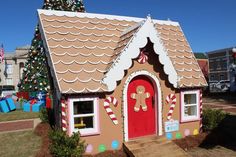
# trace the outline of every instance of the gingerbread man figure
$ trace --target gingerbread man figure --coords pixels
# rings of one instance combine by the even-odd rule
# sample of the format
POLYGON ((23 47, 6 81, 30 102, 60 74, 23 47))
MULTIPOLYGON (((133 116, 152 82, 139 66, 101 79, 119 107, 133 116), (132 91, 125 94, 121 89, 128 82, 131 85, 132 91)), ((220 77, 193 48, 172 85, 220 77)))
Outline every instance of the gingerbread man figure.
POLYGON ((136 92, 137 93, 131 93, 131 97, 132 99, 136 99, 136 103, 134 107, 134 111, 137 112, 140 110, 140 106, 141 106, 143 111, 147 111, 147 107, 145 99, 150 97, 150 93, 146 92, 145 94, 145 87, 140 85, 138 87, 137 85, 136 92))

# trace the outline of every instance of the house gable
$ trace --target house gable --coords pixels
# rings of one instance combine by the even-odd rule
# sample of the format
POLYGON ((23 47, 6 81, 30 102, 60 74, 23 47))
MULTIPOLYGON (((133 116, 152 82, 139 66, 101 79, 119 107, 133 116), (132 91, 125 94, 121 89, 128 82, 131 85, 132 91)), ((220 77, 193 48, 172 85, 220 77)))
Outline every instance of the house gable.
POLYGON ((154 51, 158 56, 159 54, 159 60, 162 65, 163 65, 164 71, 168 76, 168 79, 171 84, 176 88, 177 88, 177 74, 171 61, 164 47, 156 29, 150 17, 146 17, 148 18, 142 23, 140 28, 139 29, 133 37, 120 54, 113 63, 106 74, 103 80, 103 83, 107 85, 109 91, 113 91, 116 88, 117 84, 116 82, 120 80, 124 77, 124 71, 128 69, 132 66, 132 59, 133 59, 137 58, 140 53, 140 48, 143 48, 147 43, 149 37, 150 41, 154 44, 154 51))
POLYGON ((117 81, 121 80, 124 75, 124 71, 129 69, 132 64, 132 60, 138 57, 141 48, 145 46, 149 40, 153 43, 154 53, 158 55, 159 61, 163 66, 163 70, 167 77, 165 80, 171 84, 175 88, 189 88, 206 86, 207 84, 189 45, 178 23, 170 21, 152 20, 149 16, 147 19, 141 18, 108 15, 85 13, 77 13, 61 11, 38 10, 39 16, 40 31, 44 42, 44 46, 47 51, 47 56, 52 75, 55 80, 55 84, 58 92, 63 94, 86 93, 92 93, 113 91, 117 85, 117 81))

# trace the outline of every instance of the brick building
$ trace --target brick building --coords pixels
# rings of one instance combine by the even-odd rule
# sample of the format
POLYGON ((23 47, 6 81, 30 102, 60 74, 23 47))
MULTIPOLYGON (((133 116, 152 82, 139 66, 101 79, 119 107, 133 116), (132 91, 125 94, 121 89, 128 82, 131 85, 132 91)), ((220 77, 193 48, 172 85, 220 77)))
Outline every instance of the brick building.
POLYGON ((230 68, 232 65, 234 61, 232 56, 233 54, 232 49, 234 48, 232 47, 229 48, 221 49, 213 51, 207 52, 208 57, 209 61, 209 83, 210 91, 213 92, 224 92, 229 90, 231 91, 235 91, 236 88, 235 77, 231 68, 230 68))
POLYGON ((0 64, 0 85, 0 89, 5 88, 13 89, 16 91, 18 91, 18 89, 17 85, 21 77, 23 71, 24 65, 27 59, 28 49, 29 51, 30 46, 23 46, 25 47, 20 47, 16 48, 15 52, 11 53, 6 52, 4 57, 4 61, 0 64))
POLYGON ((201 69, 203 74, 204 74, 204 76, 208 82, 209 67, 208 59, 205 53, 194 53, 194 54, 201 69))

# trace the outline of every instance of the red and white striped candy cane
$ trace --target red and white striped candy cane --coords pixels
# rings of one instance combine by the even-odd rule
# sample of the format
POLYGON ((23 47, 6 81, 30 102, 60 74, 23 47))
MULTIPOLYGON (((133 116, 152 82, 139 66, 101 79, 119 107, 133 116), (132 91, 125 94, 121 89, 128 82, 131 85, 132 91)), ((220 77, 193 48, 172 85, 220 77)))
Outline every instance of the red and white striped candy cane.
POLYGON ((115 115, 110 107, 111 102, 116 108, 118 104, 118 103, 117 99, 112 96, 107 97, 104 101, 104 107, 107 113, 115 125, 119 124, 118 123, 118 121, 115 115))
POLYGON ((138 61, 140 64, 144 64, 148 59, 148 56, 143 53, 145 52, 141 51, 139 56, 138 61))
POLYGON ((202 92, 200 89, 200 126, 199 130, 201 130, 199 132, 203 131, 202 130, 202 116, 203 112, 202 99, 202 92))
POLYGON ((61 115, 62 125, 62 129, 63 131, 67 131, 67 125, 66 110, 66 104, 65 100, 62 100, 61 103, 61 108, 62 106, 61 111, 62 117, 61 115))
POLYGON ((167 105, 168 104, 170 104, 170 107, 167 115, 167 119, 170 120, 171 120, 172 114, 174 110, 174 108, 176 104, 176 98, 175 94, 169 94, 166 98, 167 105))

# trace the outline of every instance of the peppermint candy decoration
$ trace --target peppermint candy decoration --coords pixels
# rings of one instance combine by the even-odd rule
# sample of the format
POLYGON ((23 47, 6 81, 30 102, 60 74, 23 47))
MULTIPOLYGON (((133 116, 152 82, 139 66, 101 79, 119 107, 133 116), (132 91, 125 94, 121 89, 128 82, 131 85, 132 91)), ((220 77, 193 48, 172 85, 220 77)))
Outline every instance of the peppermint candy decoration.
POLYGON ((171 120, 172 114, 174 110, 174 108, 176 104, 176 98, 175 94, 169 94, 166 98, 167 105, 168 103, 170 106, 167 116, 167 120, 171 120))
POLYGON ((117 99, 112 96, 108 97, 104 100, 104 107, 108 115, 111 119, 114 124, 117 125, 118 123, 118 121, 115 115, 110 107, 110 104, 113 104, 116 108, 118 104, 118 103, 117 99))
POLYGON ((61 111, 62 117, 61 116, 62 123, 62 129, 63 131, 67 131, 67 126, 66 113, 66 106, 65 101, 64 99, 61 103, 62 108, 61 109, 62 113, 61 111))
POLYGON ((143 52, 145 51, 141 51, 139 57, 137 61, 141 64, 143 64, 148 60, 148 56, 143 52))

